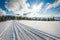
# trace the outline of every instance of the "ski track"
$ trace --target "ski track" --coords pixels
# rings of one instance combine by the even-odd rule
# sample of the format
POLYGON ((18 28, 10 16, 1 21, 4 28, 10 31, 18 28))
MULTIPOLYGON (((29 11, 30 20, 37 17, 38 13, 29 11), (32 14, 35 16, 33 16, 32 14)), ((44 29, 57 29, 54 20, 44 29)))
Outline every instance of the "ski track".
POLYGON ((34 29, 25 25, 20 23, 15 20, 11 22, 6 22, 11 25, 9 27, 5 27, 5 28, 0 34, 0 40, 60 40, 60 37, 57 37, 53 35, 49 34, 39 30, 34 29))

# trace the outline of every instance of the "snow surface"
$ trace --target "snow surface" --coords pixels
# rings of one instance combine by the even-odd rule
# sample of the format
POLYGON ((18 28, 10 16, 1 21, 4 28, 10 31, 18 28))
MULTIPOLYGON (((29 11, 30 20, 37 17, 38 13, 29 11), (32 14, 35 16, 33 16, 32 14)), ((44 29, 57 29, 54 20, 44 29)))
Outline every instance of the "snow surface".
POLYGON ((8 28, 11 24, 11 21, 7 21, 3 22, 0 22, 0 35, 5 29, 6 28, 7 30, 7 26, 8 28))
POLYGON ((60 21, 33 21, 23 20, 19 20, 21 21, 17 21, 19 22, 30 27, 40 30, 53 35, 60 37, 60 21))
POLYGON ((56 39, 56 40, 59 40, 60 39, 60 32, 59 29, 60 29, 60 22, 59 21, 28 21, 28 20, 19 20, 18 22, 17 20, 11 20, 12 21, 0 22, 0 40, 20 40, 21 39, 21 40, 42 40, 43 38, 44 40, 46 39, 46 40, 55 40, 56 39), (35 30, 38 29, 38 30, 35 30), (32 27, 32 28, 31 27, 32 27), (40 31, 39 31, 40 30, 40 31))

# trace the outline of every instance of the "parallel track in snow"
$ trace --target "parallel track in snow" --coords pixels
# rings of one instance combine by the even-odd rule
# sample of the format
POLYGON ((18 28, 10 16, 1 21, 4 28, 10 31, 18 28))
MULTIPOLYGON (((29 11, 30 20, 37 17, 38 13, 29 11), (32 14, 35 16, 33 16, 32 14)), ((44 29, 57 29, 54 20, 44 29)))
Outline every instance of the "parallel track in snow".
POLYGON ((60 38, 50 34, 44 32, 39 30, 37 30, 27 26, 16 21, 12 21, 11 24, 12 25, 4 29, 6 30, 4 31, 0 34, 0 40, 60 40, 60 38))

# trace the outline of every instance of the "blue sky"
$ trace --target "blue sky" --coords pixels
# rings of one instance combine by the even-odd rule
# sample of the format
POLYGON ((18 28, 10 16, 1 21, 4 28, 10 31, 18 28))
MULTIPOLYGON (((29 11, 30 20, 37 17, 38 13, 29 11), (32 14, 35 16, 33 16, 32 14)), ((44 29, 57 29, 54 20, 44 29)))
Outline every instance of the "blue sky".
POLYGON ((7 11, 9 10, 5 7, 5 2, 8 0, 0 0, 0 9, 4 10, 6 13, 7 14, 11 14, 11 11, 7 11))
MULTIPOLYGON (((3 13, 1 14, 5 13, 3 11, 5 11, 7 15, 8 14, 21 14, 19 15, 27 14, 24 16, 37 17, 42 17, 47 16, 52 17, 50 16, 54 16, 58 17, 56 16, 60 17, 60 0, 0 0, 0 8, 2 11, 3 13)), ((0 13, 1 13, 1 12, 0 11, 0 13)))

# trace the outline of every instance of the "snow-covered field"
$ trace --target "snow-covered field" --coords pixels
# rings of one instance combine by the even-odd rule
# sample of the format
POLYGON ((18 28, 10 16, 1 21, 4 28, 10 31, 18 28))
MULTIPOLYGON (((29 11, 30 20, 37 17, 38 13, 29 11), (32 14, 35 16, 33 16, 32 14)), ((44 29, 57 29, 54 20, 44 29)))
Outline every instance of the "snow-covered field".
POLYGON ((23 20, 19 20, 21 21, 17 21, 19 22, 30 27, 43 31, 56 36, 60 37, 60 21, 33 21, 23 20))
POLYGON ((0 35, 2 31, 6 29, 5 28, 7 29, 11 24, 11 21, 7 21, 3 22, 0 22, 0 35))
POLYGON ((12 20, 10 21, 0 22, 0 40, 60 40, 60 30, 59 32, 60 26, 60 22, 58 21, 35 21, 21 20, 17 21, 19 20, 12 20), (37 29, 39 30, 36 30, 37 29))

